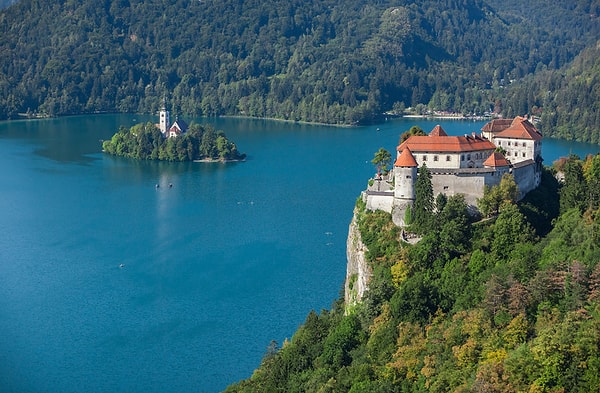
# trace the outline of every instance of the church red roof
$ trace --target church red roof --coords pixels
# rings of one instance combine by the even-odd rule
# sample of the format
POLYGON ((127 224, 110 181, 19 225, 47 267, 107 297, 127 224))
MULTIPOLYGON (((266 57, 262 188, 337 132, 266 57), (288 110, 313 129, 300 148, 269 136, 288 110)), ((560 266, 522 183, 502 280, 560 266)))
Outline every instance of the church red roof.
POLYGON ((407 146, 401 153, 396 160, 394 164, 395 167, 417 167, 418 165, 410 149, 407 146))
POLYGON ((495 137, 502 138, 525 139, 533 140, 537 141, 542 139, 542 135, 538 132, 534 125, 525 118, 523 117, 516 117, 508 128, 501 132, 495 135, 495 137))
POLYGON ((495 151, 486 160, 483 164, 484 166, 491 167, 498 167, 509 166, 510 164, 502 153, 495 151))

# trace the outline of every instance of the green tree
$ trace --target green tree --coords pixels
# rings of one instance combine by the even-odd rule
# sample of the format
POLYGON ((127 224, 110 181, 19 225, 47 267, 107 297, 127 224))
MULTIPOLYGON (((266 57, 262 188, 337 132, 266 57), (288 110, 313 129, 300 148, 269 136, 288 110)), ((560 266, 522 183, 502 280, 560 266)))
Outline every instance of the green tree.
POLYGON ((589 206, 589 201, 587 191, 587 184, 584 177, 582 163, 578 156, 574 155, 571 155, 564 165, 564 181, 560 191, 560 210, 562 214, 571 208, 577 208, 582 212, 589 206))
POLYGON ((354 315, 343 316, 341 321, 328 335, 324 342, 323 351, 320 360, 326 365, 336 368, 350 365, 352 360, 351 351, 361 342, 362 338, 359 319, 354 315))
POLYGON ((507 203, 515 204, 519 195, 518 187, 512 175, 507 173, 503 175, 499 184, 499 185, 490 187, 486 185, 484 187, 484 192, 482 197, 477 200, 478 207, 481 213, 486 217, 498 214, 500 208, 502 204, 507 203))
POLYGON ((377 167, 377 173, 379 174, 383 173, 383 174, 387 173, 388 169, 388 165, 390 165, 392 158, 391 153, 382 147, 375 153, 374 158, 370 161, 377 167))
POLYGON ((504 203, 500 209, 500 213, 497 218, 492 227, 492 231, 493 237, 491 243, 491 250, 500 260, 505 261, 517 244, 533 241, 535 237, 533 229, 527 221, 516 205, 509 203, 504 203))
POLYGON ((435 207, 434 202, 432 180, 432 176, 426 165, 424 163, 419 169, 417 179, 415 183, 415 201, 413 211, 413 229, 419 233, 423 233, 431 226, 435 207))
POLYGON ((412 126, 411 128, 403 133, 400 138, 400 143, 404 142, 406 140, 412 136, 424 136, 426 135, 425 131, 418 126, 412 126))

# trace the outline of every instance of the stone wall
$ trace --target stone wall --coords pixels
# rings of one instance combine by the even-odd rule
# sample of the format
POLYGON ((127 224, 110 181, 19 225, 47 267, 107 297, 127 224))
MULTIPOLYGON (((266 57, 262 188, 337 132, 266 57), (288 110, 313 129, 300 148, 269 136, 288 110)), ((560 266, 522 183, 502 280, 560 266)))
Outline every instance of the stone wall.
POLYGON ((366 204, 366 208, 371 211, 380 210, 391 214, 394 201, 394 196, 393 192, 380 192, 382 193, 368 192, 368 191, 363 193, 363 200, 366 204))
POLYGON ((536 165, 532 161, 527 165, 515 165, 512 172, 514 179, 518 186, 519 190, 519 199, 523 198, 525 195, 527 193, 538 187, 541 181, 541 173, 536 172, 535 169, 536 165))
POLYGON ((477 205, 477 199, 483 195, 483 188, 486 183, 487 178, 491 177, 489 173, 474 173, 472 174, 434 174, 432 177, 432 182, 434 198, 439 194, 442 193, 448 196, 452 196, 458 194, 464 194, 467 204, 477 205))

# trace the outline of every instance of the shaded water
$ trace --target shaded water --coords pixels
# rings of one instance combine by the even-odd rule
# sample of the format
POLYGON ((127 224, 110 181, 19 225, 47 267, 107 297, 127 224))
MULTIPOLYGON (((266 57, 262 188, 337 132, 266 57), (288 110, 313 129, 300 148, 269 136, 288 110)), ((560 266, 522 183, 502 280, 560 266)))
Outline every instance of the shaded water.
MULTIPOLYGON (((99 140, 108 138, 122 125, 128 126, 141 121, 156 121, 153 117, 126 115, 102 115, 0 123, 0 392, 156 391, 214 392, 252 374, 271 339, 281 342, 292 335, 311 309, 329 308, 341 289, 345 275, 345 241, 354 203, 374 169, 370 161, 379 146, 393 151, 400 134, 416 123, 428 132, 439 122, 451 135, 478 131, 484 123, 401 119, 371 127, 342 128, 242 119, 199 119, 224 130, 248 156, 247 162, 226 164, 142 162, 102 155, 99 140)), ((543 153, 547 163, 570 151, 581 155, 600 151, 599 146, 545 140, 543 153)))

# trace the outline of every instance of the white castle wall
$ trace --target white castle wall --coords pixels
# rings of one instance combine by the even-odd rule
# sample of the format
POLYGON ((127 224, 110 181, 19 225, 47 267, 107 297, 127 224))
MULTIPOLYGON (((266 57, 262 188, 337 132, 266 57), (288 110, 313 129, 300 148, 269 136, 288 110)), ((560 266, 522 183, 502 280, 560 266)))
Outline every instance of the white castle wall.
POLYGON ((483 195, 483 186, 491 181, 488 179, 486 183, 486 177, 491 177, 490 174, 483 173, 463 174, 438 174, 432 173, 432 184, 434 197, 441 193, 450 196, 458 194, 464 194, 466 203, 473 205, 477 205, 477 199, 483 195))
POLYGON ((381 210, 391 214, 394 202, 393 192, 384 193, 378 194, 372 194, 367 192, 363 194, 363 200, 366 204, 366 208, 372 211, 381 210))
POLYGON ((466 152, 452 152, 448 153, 424 152, 412 152, 419 168, 424 164, 429 168, 444 169, 451 169, 475 167, 483 167, 483 162, 492 154, 493 150, 480 150, 482 151, 466 152))
POLYGON ((541 181, 541 174, 535 170, 536 166, 532 161, 526 165, 515 165, 512 172, 514 179, 518 186, 519 190, 519 199, 523 198, 525 194, 534 189, 538 187, 541 181))

